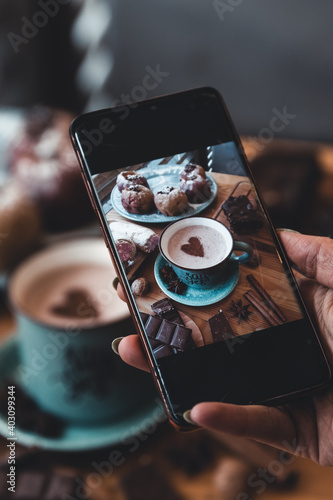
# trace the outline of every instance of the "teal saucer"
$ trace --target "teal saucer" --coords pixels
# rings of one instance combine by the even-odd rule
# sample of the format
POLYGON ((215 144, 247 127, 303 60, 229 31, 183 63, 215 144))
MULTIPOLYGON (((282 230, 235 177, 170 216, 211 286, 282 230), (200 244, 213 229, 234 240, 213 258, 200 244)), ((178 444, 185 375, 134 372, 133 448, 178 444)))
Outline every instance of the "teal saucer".
MULTIPOLYGON (((32 446, 47 450, 60 451, 80 451, 98 448, 112 445, 125 443, 125 440, 142 432, 148 422, 152 423, 166 420, 166 417, 152 385, 151 397, 146 400, 141 406, 133 409, 131 414, 122 415, 117 421, 86 425, 76 425, 72 423, 67 423, 61 436, 56 438, 51 438, 42 436, 34 432, 23 431, 16 427, 15 432, 17 439, 17 443, 27 446, 32 446)), ((12 337, 7 341, 0 345, 0 385, 3 380, 9 378, 16 381, 21 386, 17 368, 19 364, 18 342, 16 337, 12 337)), ((4 416, 0 414, 0 434, 6 438, 8 437, 8 423, 4 416)))
POLYGON ((237 284, 239 277, 239 264, 236 262, 230 262, 219 284, 213 287, 206 289, 198 289, 191 287, 187 287, 186 293, 182 294, 177 294, 167 289, 167 285, 163 280, 161 276, 161 269, 169 263, 159 254, 156 259, 154 269, 155 278, 159 287, 168 297, 181 304, 192 306, 207 306, 218 302, 228 296, 233 291, 237 284))

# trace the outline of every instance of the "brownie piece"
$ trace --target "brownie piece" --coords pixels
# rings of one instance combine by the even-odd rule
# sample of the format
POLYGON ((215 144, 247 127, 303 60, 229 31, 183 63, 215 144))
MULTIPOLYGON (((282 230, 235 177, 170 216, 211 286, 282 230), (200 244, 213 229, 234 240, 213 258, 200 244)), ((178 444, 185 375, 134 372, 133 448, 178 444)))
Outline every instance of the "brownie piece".
POLYGON ((250 233, 262 227, 263 223, 262 217, 255 209, 246 195, 241 195, 236 197, 231 196, 222 204, 222 208, 230 224, 232 230, 240 234, 250 233))

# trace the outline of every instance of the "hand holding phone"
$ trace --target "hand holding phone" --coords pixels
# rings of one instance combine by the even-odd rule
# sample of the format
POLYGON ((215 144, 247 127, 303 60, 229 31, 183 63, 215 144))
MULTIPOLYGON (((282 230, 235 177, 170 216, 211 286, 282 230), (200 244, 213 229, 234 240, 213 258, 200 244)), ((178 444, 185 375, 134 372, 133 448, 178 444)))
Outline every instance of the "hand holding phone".
POLYGON ((138 331, 146 358, 170 421, 179 428, 191 428, 183 417, 184 412, 199 403, 209 401, 242 405, 278 404, 326 386, 330 378, 330 370, 315 332, 299 295, 292 273, 261 200, 240 142, 221 97, 213 88, 203 88, 139 102, 129 109, 123 106, 83 115, 73 122, 71 133, 86 185, 138 331), (149 284, 135 292, 132 283, 135 276, 149 284))
MULTIPOLYGON (((243 406, 220 403, 200 403, 187 414, 194 424, 211 430, 250 438, 310 459, 323 466, 333 466, 333 430, 327 417, 333 414, 332 390, 325 393, 277 408, 260 406, 243 406)), ((333 254, 333 240, 302 235, 293 232, 281 231, 279 235, 289 258, 302 274, 298 275, 299 286, 309 311, 316 320, 321 334, 321 341, 325 345, 329 361, 332 366, 333 356, 333 262, 325 257, 333 254)), ((150 371, 138 337, 133 335, 123 339, 117 349, 124 361, 140 369, 150 371)))

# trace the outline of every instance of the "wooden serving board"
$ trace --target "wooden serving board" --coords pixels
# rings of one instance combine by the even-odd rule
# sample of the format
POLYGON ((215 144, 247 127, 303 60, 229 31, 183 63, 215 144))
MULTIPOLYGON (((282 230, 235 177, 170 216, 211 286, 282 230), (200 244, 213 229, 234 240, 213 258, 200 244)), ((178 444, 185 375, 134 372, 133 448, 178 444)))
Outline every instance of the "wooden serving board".
MULTIPOLYGON (((226 315, 234 331, 241 335, 269 327, 267 321, 250 305, 249 309, 252 313, 248 322, 243 321, 239 324, 238 319, 233 317, 230 308, 232 302, 241 299, 243 304, 249 304, 243 296, 245 292, 252 288, 246 277, 250 273, 254 275, 259 282, 277 303, 285 315, 288 321, 293 321, 302 317, 298 304, 291 289, 288 284, 283 268, 270 235, 268 224, 265 219, 263 227, 253 235, 233 235, 236 240, 245 241, 252 245, 260 255, 260 266, 253 268, 246 265, 240 265, 240 271, 238 284, 232 293, 220 302, 211 305, 200 307, 195 307, 177 304, 177 308, 195 321, 202 333, 205 343, 211 343, 212 339, 208 323, 208 319, 222 309, 226 315)), ((140 310, 150 312, 150 304, 166 296, 157 284, 154 275, 154 265, 158 252, 157 248, 152 254, 142 254, 138 259, 135 265, 135 274, 146 277, 150 283, 150 291, 143 297, 138 297, 137 302, 140 310)), ((219 211, 221 205, 229 196, 237 183, 247 178, 228 174, 211 173, 218 186, 218 194, 212 204, 201 215, 214 218, 219 211)), ((107 220, 128 221, 113 209, 107 215, 107 220)), ((222 210, 219 215, 218 220, 231 228, 222 210)), ((159 235, 165 225, 149 226, 159 235)), ((133 274, 132 268, 129 273, 133 274)))

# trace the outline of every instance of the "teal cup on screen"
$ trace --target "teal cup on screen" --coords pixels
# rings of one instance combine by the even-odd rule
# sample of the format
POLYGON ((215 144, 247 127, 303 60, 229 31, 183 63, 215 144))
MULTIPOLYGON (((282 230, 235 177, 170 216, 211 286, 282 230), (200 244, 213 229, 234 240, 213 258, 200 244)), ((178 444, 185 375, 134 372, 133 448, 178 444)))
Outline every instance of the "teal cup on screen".
POLYGON ((165 260, 171 265, 176 274, 187 286, 201 290, 209 289, 217 285, 226 272, 230 263, 244 263, 251 259, 253 252, 252 247, 245 242, 235 241, 231 233, 227 227, 217 220, 205 217, 188 217, 169 224, 163 231, 160 237, 159 244, 160 251, 165 260), (241 255, 236 255, 233 251, 241 251, 241 255))

